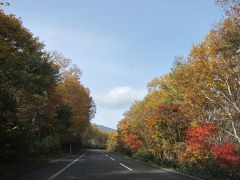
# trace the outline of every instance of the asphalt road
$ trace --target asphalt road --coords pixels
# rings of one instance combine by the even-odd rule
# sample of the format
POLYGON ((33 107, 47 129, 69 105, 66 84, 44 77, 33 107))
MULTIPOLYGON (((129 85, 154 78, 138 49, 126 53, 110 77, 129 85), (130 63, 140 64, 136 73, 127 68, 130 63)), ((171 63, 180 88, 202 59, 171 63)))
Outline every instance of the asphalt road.
POLYGON ((151 166, 126 158, 113 155, 105 151, 99 150, 88 150, 81 155, 53 161, 49 164, 43 167, 35 169, 20 175, 12 179, 25 180, 76 180, 112 180, 190 180, 195 178, 187 176, 182 174, 171 172, 166 170, 151 166))

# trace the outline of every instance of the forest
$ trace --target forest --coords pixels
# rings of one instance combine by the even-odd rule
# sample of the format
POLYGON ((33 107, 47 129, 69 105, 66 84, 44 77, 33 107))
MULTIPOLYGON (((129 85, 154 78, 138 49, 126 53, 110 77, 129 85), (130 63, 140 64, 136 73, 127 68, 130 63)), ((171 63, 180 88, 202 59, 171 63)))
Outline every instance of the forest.
POLYGON ((162 166, 175 169, 182 172, 206 179, 240 179, 240 0, 216 0, 216 4, 222 7, 225 12, 224 18, 216 24, 200 43, 193 45, 187 57, 177 56, 169 73, 153 79, 147 86, 148 93, 143 100, 135 101, 119 122, 116 131, 109 134, 101 131, 90 121, 94 118, 96 111, 96 106, 89 89, 82 84, 82 70, 59 52, 53 51, 46 51, 44 44, 27 29, 23 25, 22 21, 14 15, 5 14, 1 7, 6 5, 5 1, 0 1, 0 147, 0 175, 16 168, 55 157, 82 151, 83 148, 105 148, 112 153, 129 156, 132 158, 162 166))
MULTIPOLYGON (((81 83, 81 78, 82 72, 80 68, 71 63, 70 59, 66 58, 56 51, 48 52, 44 49, 44 44, 22 25, 22 21, 13 15, 6 15, 1 9, 0 14, 0 148, 0 174, 5 173, 15 168, 24 167, 49 158, 64 154, 69 154, 80 151, 82 147, 94 147, 103 148, 107 138, 107 134, 98 130, 90 121, 94 116, 96 111, 96 107, 89 89, 81 83), (95 138, 97 142, 91 143, 95 138)), ((1 2, 0 7, 6 4, 1 2)))
POLYGON ((134 158, 164 166, 169 167, 207 179, 211 177, 223 179, 240 179, 240 70, 240 1, 219 0, 215 2, 222 7, 226 13, 224 18, 217 24, 212 29, 206 36, 201 43, 193 45, 188 57, 184 58, 180 56, 176 57, 170 73, 153 79, 147 86, 148 93, 143 100, 134 102, 128 111, 124 115, 123 119, 119 122, 117 132, 113 132, 108 139, 107 149, 110 151, 126 154, 134 158))

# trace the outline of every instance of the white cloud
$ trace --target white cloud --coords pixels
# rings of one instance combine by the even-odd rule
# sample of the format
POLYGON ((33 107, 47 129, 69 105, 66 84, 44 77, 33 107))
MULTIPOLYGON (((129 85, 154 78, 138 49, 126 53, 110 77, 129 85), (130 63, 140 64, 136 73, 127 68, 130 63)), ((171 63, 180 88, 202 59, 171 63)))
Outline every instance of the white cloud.
POLYGON ((112 89, 105 94, 104 94, 100 96, 96 97, 96 102, 97 106, 102 107, 108 108, 112 108, 119 109, 128 107, 133 102, 137 100, 141 100, 146 95, 146 91, 144 90, 138 90, 131 87, 126 86, 124 87, 117 87, 112 89))

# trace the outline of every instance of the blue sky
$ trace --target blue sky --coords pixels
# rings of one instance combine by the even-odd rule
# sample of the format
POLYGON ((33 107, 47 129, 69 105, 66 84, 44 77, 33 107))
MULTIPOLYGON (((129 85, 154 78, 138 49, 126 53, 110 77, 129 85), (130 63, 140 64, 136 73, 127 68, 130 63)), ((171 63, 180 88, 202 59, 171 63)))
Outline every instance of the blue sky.
POLYGON ((115 0, 74 0, 68 1, 60 0, 43 0, 39 1, 25 0, 10 0, 11 6, 5 8, 5 12, 16 14, 17 17, 21 17, 24 25, 36 36, 46 44, 46 49, 50 51, 54 50, 59 52, 64 56, 71 59, 73 63, 78 65, 83 71, 82 83, 86 86, 90 88, 92 95, 96 102, 97 108, 96 116, 92 122, 114 128, 121 119, 124 112, 129 108, 131 103, 136 100, 142 99, 146 93, 146 87, 148 82, 155 77, 158 77, 169 72, 171 68, 174 57, 179 56, 187 57, 189 51, 194 43, 199 43, 214 25, 222 18, 223 14, 222 10, 214 4, 213 0, 115 0))

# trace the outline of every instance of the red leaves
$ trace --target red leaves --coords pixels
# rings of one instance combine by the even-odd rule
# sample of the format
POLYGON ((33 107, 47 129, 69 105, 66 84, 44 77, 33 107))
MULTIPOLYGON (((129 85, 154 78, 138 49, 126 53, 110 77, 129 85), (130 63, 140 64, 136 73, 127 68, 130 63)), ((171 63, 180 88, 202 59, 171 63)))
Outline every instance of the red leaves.
POLYGON ((210 142, 210 139, 214 137, 219 130, 219 128, 217 125, 209 123, 210 124, 202 124, 192 127, 190 127, 186 134, 185 139, 186 146, 187 148, 185 152, 180 155, 180 162, 196 163, 200 164, 206 162, 206 160, 211 160, 211 162, 216 166, 221 167, 228 166, 235 167, 240 165, 240 156, 238 155, 237 154, 236 149, 236 145, 229 143, 222 144, 220 145, 213 143, 210 142))
POLYGON ((139 149, 143 143, 136 137, 132 135, 125 135, 125 137, 124 135, 122 139, 125 145, 126 143, 132 151, 135 151, 139 149))
POLYGON ((240 156, 238 155, 237 154, 236 149, 236 145, 230 143, 226 143, 224 144, 218 145, 214 145, 211 149, 212 152, 216 160, 216 165, 221 166, 219 167, 229 166, 231 167, 236 166, 240 166, 240 156))
POLYGON ((201 124, 197 126, 194 127, 190 127, 185 137, 185 140, 187 144, 202 143, 207 143, 206 140, 207 137, 210 137, 214 135, 218 130, 218 126, 214 124, 210 124, 211 123, 207 124, 201 124))

